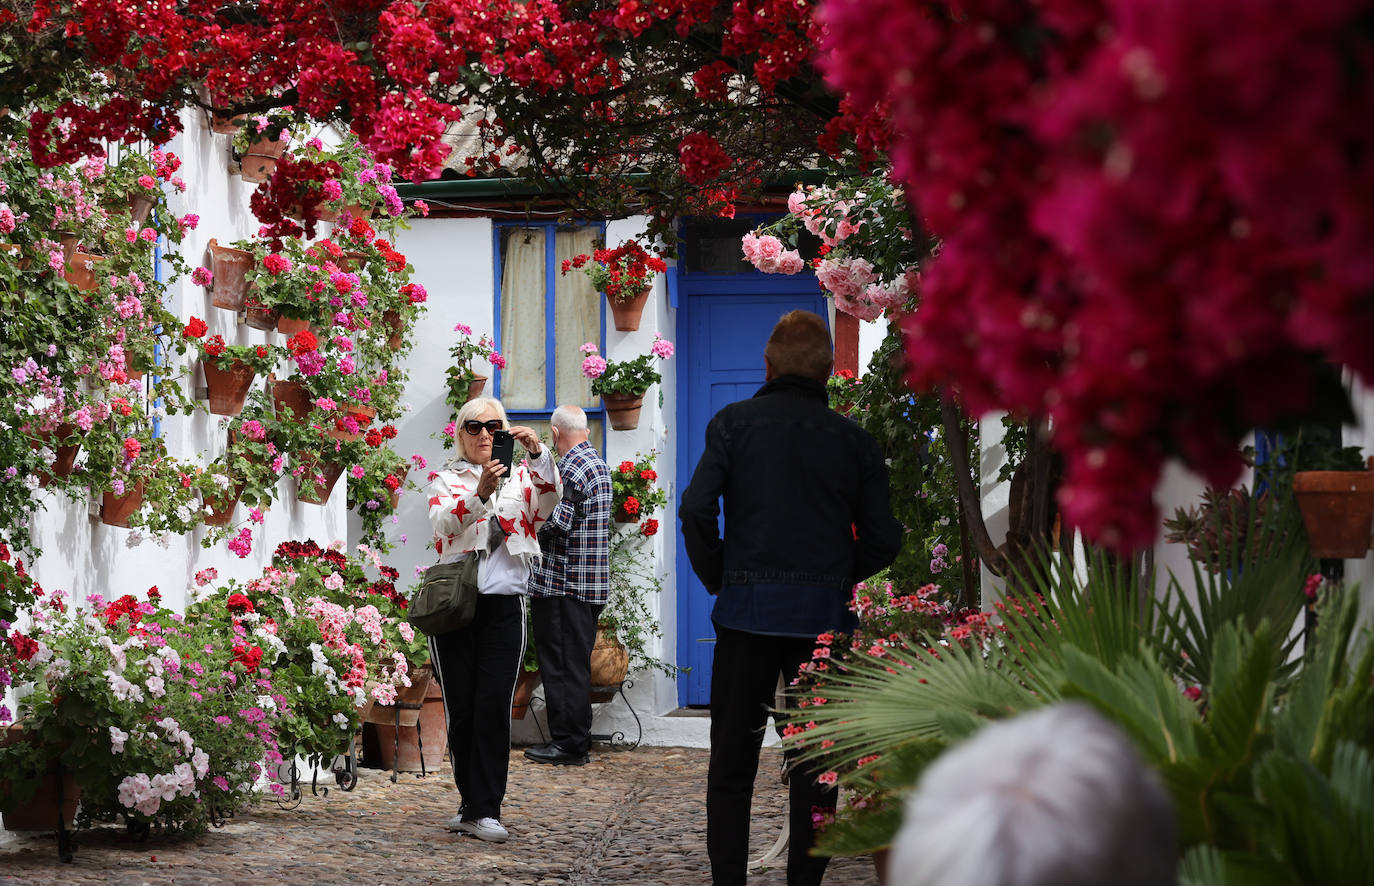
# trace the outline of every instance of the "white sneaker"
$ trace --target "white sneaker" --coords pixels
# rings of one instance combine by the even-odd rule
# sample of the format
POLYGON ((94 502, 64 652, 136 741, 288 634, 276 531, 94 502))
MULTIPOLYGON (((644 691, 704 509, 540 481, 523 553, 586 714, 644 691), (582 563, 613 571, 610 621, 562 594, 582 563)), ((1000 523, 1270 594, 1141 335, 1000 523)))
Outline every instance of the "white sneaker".
POLYGON ((505 842, 509 837, 509 832, 502 826, 498 820, 488 817, 470 821, 464 821, 458 815, 449 821, 448 830, 469 834, 483 840, 496 843, 505 842))

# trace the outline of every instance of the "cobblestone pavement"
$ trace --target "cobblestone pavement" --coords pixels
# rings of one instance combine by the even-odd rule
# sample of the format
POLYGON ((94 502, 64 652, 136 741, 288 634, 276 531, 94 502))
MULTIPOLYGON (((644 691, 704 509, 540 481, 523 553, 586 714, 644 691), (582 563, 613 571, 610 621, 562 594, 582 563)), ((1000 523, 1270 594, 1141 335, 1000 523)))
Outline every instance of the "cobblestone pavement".
MULTIPOLYGON (((445 823, 456 811, 457 793, 448 767, 423 779, 405 773, 392 785, 387 772, 363 768, 355 791, 329 790, 327 797, 306 794, 299 807, 288 811, 266 801, 231 819, 224 827, 189 841, 153 836, 141 843, 130 839, 123 828, 104 827, 80 833, 73 864, 60 864, 52 836, 0 833, 0 884, 271 884, 473 884, 477 886, 541 886, 545 884, 651 886, 684 886, 710 883, 704 836, 704 795, 707 750, 657 747, 632 750, 594 749, 592 763, 583 767, 551 767, 530 763, 513 749, 503 822, 512 834, 511 842, 497 845, 446 832, 445 823)), ((751 857, 761 856, 773 843, 781 826, 786 791, 778 779, 779 753, 765 749, 756 788, 751 857)), ((825 883, 868 886, 878 883, 869 858, 833 860, 825 883)), ((786 874, 782 864, 750 876, 750 886, 783 886, 786 874)))

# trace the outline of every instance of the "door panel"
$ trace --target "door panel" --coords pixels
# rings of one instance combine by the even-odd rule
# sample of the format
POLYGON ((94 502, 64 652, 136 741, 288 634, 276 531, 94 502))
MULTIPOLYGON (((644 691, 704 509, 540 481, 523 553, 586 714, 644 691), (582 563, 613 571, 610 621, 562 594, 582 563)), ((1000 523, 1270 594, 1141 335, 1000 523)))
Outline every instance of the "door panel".
MULTIPOLYGON (((702 453, 707 423, 724 405, 753 396, 765 380, 763 350, 771 330, 781 315, 793 309, 806 309, 828 318, 828 306, 812 275, 808 274, 785 278, 759 275, 756 281, 739 274, 726 281, 692 280, 689 274, 680 278, 679 344, 685 343, 686 372, 679 373, 680 426, 678 475, 680 488, 685 488, 702 453)), ((692 669, 678 679, 679 701, 683 706, 709 704, 714 632, 710 617, 713 600, 692 571, 679 535, 677 588, 678 598, 678 663, 692 669)))

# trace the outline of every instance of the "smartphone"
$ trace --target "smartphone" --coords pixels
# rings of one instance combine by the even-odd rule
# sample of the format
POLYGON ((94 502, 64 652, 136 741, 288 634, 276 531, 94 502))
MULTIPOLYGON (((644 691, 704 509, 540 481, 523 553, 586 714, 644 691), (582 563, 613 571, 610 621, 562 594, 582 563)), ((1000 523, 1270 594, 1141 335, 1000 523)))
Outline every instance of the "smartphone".
POLYGON ((506 430, 497 430, 493 435, 491 459, 502 462, 506 467, 508 475, 512 467, 514 447, 514 436, 506 430))

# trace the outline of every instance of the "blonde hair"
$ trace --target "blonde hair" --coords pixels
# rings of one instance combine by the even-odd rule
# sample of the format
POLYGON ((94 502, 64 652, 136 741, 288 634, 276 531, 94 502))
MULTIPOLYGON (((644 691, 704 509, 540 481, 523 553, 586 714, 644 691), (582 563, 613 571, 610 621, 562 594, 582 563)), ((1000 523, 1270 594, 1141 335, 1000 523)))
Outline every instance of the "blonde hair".
POLYGON ((479 397, 468 401, 459 409, 455 422, 454 434, 458 441, 459 450, 463 458, 467 459, 466 439, 469 435, 462 429, 465 421, 474 420, 483 413, 489 410, 495 411, 503 429, 509 429, 509 422, 503 405, 497 398, 479 397))

